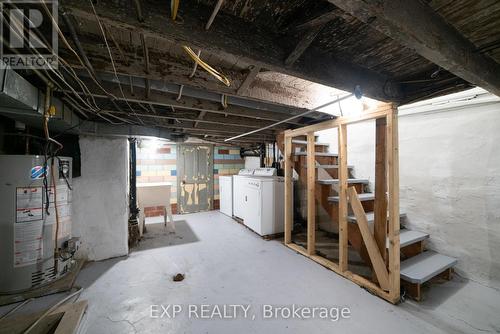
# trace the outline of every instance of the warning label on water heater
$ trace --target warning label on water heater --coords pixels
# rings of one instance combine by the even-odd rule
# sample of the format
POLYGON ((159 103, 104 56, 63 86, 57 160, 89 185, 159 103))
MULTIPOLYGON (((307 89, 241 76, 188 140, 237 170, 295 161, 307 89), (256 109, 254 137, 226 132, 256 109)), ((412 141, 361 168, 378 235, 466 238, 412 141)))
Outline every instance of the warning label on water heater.
POLYGON ((42 187, 24 187, 16 189, 16 221, 14 225, 14 267, 19 267, 33 264, 42 259, 43 251, 42 247, 43 243, 43 204, 42 187))
POLYGON ((16 223, 34 221, 43 219, 43 200, 42 187, 20 187, 16 189, 16 223))
POLYGON ((43 243, 43 221, 37 221, 31 222, 16 223, 14 230, 14 267, 20 267, 36 263, 42 259, 43 251, 42 247, 43 243))

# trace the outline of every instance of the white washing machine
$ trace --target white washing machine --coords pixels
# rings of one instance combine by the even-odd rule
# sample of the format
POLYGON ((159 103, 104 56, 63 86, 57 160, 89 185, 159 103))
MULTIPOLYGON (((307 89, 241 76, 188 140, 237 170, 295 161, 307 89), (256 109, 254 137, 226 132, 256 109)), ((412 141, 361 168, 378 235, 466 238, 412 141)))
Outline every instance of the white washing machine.
POLYGON ((258 168, 254 169, 242 169, 238 175, 233 176, 233 215, 242 219, 244 224, 251 229, 262 236, 272 234, 281 233, 284 229, 284 178, 276 176, 277 172, 275 168, 258 168))
POLYGON ((248 227, 257 233, 262 236, 280 233, 284 232, 284 178, 275 176, 253 176, 245 179, 243 188, 244 206, 243 223, 248 227))
POLYGON ((233 176, 224 175, 226 176, 219 176, 219 194, 220 212, 225 214, 232 218, 233 214, 233 176))
POLYGON ((243 187, 245 179, 252 176, 254 172, 254 169, 241 169, 237 175, 233 175, 233 216, 242 219, 244 218, 244 204, 245 204, 243 192, 243 187))

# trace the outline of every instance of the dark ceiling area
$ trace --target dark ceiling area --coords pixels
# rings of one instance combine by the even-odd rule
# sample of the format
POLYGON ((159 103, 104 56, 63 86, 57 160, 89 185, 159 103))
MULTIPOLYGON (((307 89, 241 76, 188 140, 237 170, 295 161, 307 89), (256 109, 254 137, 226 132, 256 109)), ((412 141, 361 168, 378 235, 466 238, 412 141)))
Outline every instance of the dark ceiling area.
MULTIPOLYGON (((345 1, 279 0, 180 0, 177 19, 171 19, 170 1, 121 0, 92 2, 88 1, 64 0, 59 3, 59 25, 60 29, 59 54, 64 61, 60 66, 62 74, 71 87, 66 84, 56 87, 55 93, 89 119, 120 124, 132 124, 169 129, 180 138, 192 136, 216 141, 281 121, 305 111, 304 107, 287 103, 294 94, 284 89, 278 90, 273 82, 260 83, 274 99, 256 98, 252 93, 258 73, 275 72, 351 92, 358 84, 367 97, 404 104, 480 86, 495 94, 500 94, 500 2, 493 0, 440 0, 410 1, 384 0, 368 2, 357 0, 345 1), (202 53, 200 58, 228 78, 231 84, 225 85, 200 67, 196 69, 193 60, 182 50, 184 45, 202 53), (89 104, 81 103, 81 99, 93 102, 89 104)), ((333 116, 317 112, 284 123, 279 126, 245 138, 241 143, 271 140, 282 130, 322 121, 333 116)))

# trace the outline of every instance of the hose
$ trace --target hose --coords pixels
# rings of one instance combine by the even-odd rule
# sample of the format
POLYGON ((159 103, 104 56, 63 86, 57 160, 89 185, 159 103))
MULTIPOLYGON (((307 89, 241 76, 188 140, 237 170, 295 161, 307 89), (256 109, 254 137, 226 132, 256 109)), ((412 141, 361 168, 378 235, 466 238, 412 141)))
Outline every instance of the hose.
POLYGON ((45 312, 29 327, 22 334, 26 334, 33 330, 41 321, 43 319, 53 311, 68 300, 77 295, 81 293, 83 289, 82 287, 78 287, 80 288, 76 292, 72 293, 61 300, 54 305, 45 312))
POLYGON ((227 77, 216 70, 208 64, 206 63, 199 57, 196 54, 190 47, 186 46, 182 46, 182 47, 187 54, 200 66, 217 79, 229 87, 230 86, 230 82, 228 78, 227 77))

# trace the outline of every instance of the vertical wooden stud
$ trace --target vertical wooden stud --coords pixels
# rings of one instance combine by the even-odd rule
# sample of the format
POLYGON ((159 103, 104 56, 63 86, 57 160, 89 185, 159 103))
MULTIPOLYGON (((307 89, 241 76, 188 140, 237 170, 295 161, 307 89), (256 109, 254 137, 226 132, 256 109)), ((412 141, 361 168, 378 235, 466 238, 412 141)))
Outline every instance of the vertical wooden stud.
POLYGON ((316 170, 315 149, 315 139, 314 132, 307 133, 307 252, 310 256, 315 254, 315 224, 316 226, 315 218, 316 214, 315 191, 315 186, 316 182, 315 175, 316 170))
POLYGON ((399 230, 400 226, 399 203, 399 156, 398 133, 398 115, 397 108, 394 104, 387 116, 387 127, 386 131, 387 143, 387 159, 388 181, 388 192, 389 198, 388 202, 389 214, 388 231, 389 247, 388 251, 389 257, 389 275, 390 289, 389 294, 393 302, 397 302, 400 297, 400 241, 399 230))
POLYGON ((375 181, 374 219, 374 236, 378 247, 385 261, 387 260, 386 257, 387 215, 387 198, 386 194, 387 188, 386 165, 386 118, 378 118, 376 121, 376 132, 375 181))
POLYGON ((347 214, 348 209, 347 198, 347 182, 348 178, 347 159, 347 125, 339 125, 338 130, 338 142, 339 164, 338 168, 339 188, 339 202, 338 206, 339 210, 339 268, 342 273, 348 269, 348 237, 347 214))
POLYGON ((286 133, 284 143, 285 146, 284 151, 284 159, 285 164, 284 168, 285 176, 285 210, 284 217, 285 215, 284 236, 284 244, 291 244, 291 235, 293 223, 293 180, 292 157, 291 155, 292 151, 292 137, 286 136, 286 133))

